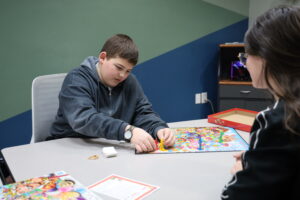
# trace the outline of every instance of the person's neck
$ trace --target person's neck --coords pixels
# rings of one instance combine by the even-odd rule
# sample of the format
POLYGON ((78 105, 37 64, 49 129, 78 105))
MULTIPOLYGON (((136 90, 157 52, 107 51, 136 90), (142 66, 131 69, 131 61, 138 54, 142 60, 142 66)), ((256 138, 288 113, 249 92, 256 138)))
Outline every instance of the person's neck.
POLYGON ((97 72, 100 82, 102 82, 104 84, 102 80, 101 69, 100 71, 100 66, 99 61, 96 65, 96 68, 97 72))
POLYGON ((104 85, 110 89, 112 89, 112 88, 105 84, 102 78, 101 71, 101 66, 99 62, 96 64, 96 68, 99 79, 100 82, 104 85))

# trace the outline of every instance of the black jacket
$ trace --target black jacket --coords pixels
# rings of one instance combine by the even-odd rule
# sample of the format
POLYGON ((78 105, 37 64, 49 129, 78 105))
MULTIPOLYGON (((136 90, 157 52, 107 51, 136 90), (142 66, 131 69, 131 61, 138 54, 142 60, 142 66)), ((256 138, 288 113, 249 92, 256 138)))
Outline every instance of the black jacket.
MULTIPOLYGON (((273 107, 268 108, 257 115, 250 136, 250 147, 248 151, 246 151, 242 157, 243 170, 234 174, 232 179, 224 188, 221 198, 225 200, 270 200, 282 199, 291 200, 300 200, 300 136, 293 134, 284 127, 284 101, 277 101, 273 107)), ((299 126, 296 128, 300 128, 300 118, 299 121, 299 126)))
POLYGON ((73 137, 101 137, 109 139, 123 140, 125 127, 129 124, 139 127, 147 131, 155 138, 158 130, 162 128, 168 127, 153 110, 151 105, 134 75, 130 74, 128 78, 110 91, 106 86, 101 83, 95 67, 99 60, 95 57, 89 57, 83 61, 80 67, 76 68, 69 72, 64 81, 59 96, 59 107, 55 121, 52 126, 51 131, 52 138, 73 137))

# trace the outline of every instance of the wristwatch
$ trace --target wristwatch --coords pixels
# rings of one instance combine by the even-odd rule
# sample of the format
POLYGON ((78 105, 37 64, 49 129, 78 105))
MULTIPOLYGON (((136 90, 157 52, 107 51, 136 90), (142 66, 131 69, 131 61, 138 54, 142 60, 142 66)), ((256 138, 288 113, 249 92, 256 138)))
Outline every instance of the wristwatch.
POLYGON ((128 129, 126 130, 124 134, 124 138, 126 142, 130 142, 133 135, 133 133, 132 132, 135 127, 131 125, 130 125, 128 129))

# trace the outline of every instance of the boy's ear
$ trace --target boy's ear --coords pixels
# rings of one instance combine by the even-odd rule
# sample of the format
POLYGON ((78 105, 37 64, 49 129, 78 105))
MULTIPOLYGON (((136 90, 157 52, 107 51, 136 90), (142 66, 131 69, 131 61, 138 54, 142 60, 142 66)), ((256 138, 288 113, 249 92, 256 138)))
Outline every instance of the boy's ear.
POLYGON ((106 52, 100 52, 99 57, 98 57, 100 62, 103 62, 106 58, 106 54, 107 56, 106 52))

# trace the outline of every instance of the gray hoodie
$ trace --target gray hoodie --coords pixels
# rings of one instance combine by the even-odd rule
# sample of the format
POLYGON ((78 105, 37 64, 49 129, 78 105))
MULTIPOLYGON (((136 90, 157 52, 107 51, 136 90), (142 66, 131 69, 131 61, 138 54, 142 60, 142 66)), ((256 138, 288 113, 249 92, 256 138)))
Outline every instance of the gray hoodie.
POLYGON ((80 66, 69 72, 64 81, 59 96, 59 107, 55 121, 52 126, 51 131, 52 138, 75 137, 98 137, 119 140, 123 140, 125 127, 129 124, 139 127, 151 134, 153 138, 156 138, 156 134, 159 129, 168 127, 153 110, 151 105, 134 75, 130 74, 127 79, 111 90, 106 86, 102 84, 97 73, 96 66, 98 62, 98 58, 94 57, 87 57, 80 66))

